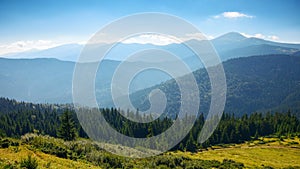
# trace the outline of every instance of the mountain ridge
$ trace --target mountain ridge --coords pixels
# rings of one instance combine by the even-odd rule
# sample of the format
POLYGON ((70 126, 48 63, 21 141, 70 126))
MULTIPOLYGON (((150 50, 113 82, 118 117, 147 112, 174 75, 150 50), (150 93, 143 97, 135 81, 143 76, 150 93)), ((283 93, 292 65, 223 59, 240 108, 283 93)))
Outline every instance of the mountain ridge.
MULTIPOLYGON (((220 56, 223 61, 233 57, 241 57, 233 53, 232 57, 224 56, 227 52, 231 50, 239 50, 239 48, 243 48, 251 46, 266 44, 268 45, 277 46, 294 49, 300 51, 300 44, 276 42, 271 41, 252 37, 248 38, 237 32, 230 32, 210 40, 211 44, 215 47, 220 56)), ((77 61, 79 57, 80 53, 84 47, 84 45, 76 44, 63 44, 65 45, 58 46, 51 48, 43 50, 35 51, 27 51, 20 53, 15 53, 7 54, 0 56, 0 57, 13 58, 41 58, 39 57, 56 58, 61 60, 72 61, 77 61)), ((116 60, 120 61, 125 59, 127 55, 129 55, 136 51, 141 50, 152 48, 167 50, 172 52, 178 55, 182 58, 188 57, 194 54, 189 51, 181 44, 177 44, 173 43, 166 45, 162 45, 144 44, 132 43, 128 44, 120 43, 114 50, 116 51, 111 50, 110 55, 108 55, 106 59, 116 60)), ((109 44, 100 43, 102 44, 92 44, 96 47, 102 47, 109 44)), ((269 52, 268 54, 274 54, 269 52)), ((284 54, 290 54, 289 52, 284 54)), ((277 54, 282 54, 280 53, 274 53, 277 54)))
MULTIPOLYGON (((225 109, 225 112, 235 113, 237 115, 259 111, 263 112, 272 111, 285 111, 289 110, 298 112, 300 118, 300 105, 300 78, 298 75, 300 72, 300 57, 285 55, 263 55, 261 56, 255 56, 231 59, 223 63, 227 84, 227 97, 225 109)), ((179 98, 180 93, 176 87, 174 80, 170 80, 159 85, 136 92, 130 95, 131 100, 134 106, 143 112, 149 108, 148 93, 155 89, 159 89, 162 90, 170 101, 169 106, 167 106, 173 109, 166 109, 166 113, 177 112, 178 106, 180 104, 180 100, 173 98, 179 98)), ((210 104, 210 85, 208 75, 204 69, 200 69, 194 72, 194 73, 200 92, 200 97, 202 108, 200 106, 200 112, 207 112, 210 104)))

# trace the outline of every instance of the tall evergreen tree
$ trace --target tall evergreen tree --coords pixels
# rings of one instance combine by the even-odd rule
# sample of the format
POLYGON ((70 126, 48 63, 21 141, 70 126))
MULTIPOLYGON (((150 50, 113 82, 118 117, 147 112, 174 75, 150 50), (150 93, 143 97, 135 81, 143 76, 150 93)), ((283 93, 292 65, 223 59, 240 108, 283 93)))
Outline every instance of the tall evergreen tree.
POLYGON ((60 126, 58 130, 58 136, 63 139, 67 141, 71 141, 76 139, 77 133, 77 131, 75 125, 74 119, 73 119, 71 111, 67 110, 62 114, 61 118, 61 122, 60 126))

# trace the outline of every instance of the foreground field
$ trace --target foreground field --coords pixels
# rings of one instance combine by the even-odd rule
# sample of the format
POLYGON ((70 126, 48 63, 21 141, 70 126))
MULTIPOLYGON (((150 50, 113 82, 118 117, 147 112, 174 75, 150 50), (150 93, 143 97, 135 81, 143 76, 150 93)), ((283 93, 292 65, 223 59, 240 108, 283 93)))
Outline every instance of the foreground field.
POLYGON ((267 138, 260 138, 260 140, 235 145, 215 146, 204 151, 197 153, 176 152, 177 155, 183 155, 195 159, 212 160, 216 160, 221 161, 225 159, 229 159, 238 162, 242 163, 248 168, 266 167, 267 166, 275 168, 300 168, 300 142, 299 138, 289 139, 267 138))
POLYGON ((82 169, 89 168, 146 168, 300 168, 300 141, 298 137, 291 139, 265 138, 260 138, 260 140, 234 145, 223 145, 215 146, 197 153, 181 152, 168 152, 159 156, 143 159, 125 158, 116 156, 101 150, 96 150, 94 145, 89 141, 65 142, 59 139, 52 138, 41 136, 36 136, 32 137, 26 137, 31 141, 8 139, 2 142, 0 150, 0 168, 20 168, 21 161, 28 158, 28 155, 37 160, 38 168, 42 169, 47 168, 57 168, 61 169, 74 168, 82 169), (5 145, 8 140, 9 146, 5 145))
POLYGON ((0 149, 0 168, 18 168, 21 159, 26 159, 30 154, 33 158, 37 159, 38 164, 38 168, 42 169, 46 168, 59 169, 71 169, 69 168, 84 169, 88 168, 91 169, 99 169, 101 168, 96 166, 86 163, 88 162, 82 161, 74 161, 69 159, 59 158, 55 156, 43 153, 42 152, 29 150, 26 146, 19 146, 19 147, 16 151, 15 147, 6 148, 4 149, 0 149))

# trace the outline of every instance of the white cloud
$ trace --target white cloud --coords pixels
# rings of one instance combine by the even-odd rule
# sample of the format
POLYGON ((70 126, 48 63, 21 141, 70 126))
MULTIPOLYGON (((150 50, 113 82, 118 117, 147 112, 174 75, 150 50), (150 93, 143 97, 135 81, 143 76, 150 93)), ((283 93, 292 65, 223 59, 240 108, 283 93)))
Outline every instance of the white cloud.
POLYGON ((210 35, 205 36, 209 39, 207 40, 211 40, 215 38, 215 37, 211 35, 210 35))
POLYGON ((151 34, 142 34, 144 35, 135 36, 127 39, 121 42, 127 44, 133 43, 144 44, 164 45, 167 45, 173 43, 179 43, 176 39, 170 36, 163 35, 151 34))
POLYGON ((256 34, 252 37, 263 39, 267 38, 266 37, 265 35, 259 33, 257 34, 256 34))
POLYGON ((279 40, 279 37, 275 35, 264 35, 260 33, 258 33, 253 35, 244 33, 241 33, 242 35, 248 38, 252 37, 257 38, 268 40, 272 40, 275 41, 279 40))
POLYGON ((274 35, 270 35, 272 36, 268 36, 269 39, 277 41, 275 40, 279 40, 279 37, 274 35))
POLYGON ((248 15, 243 13, 237 12, 222 12, 224 13, 214 16, 215 19, 224 18, 234 19, 235 18, 252 18, 255 16, 248 15))
POLYGON ((184 41, 193 40, 191 39, 202 40, 206 40, 206 39, 210 40, 214 38, 213 36, 199 33, 194 33, 192 34, 187 34, 183 37, 177 38, 167 35, 149 34, 145 34, 137 36, 132 37, 122 41, 122 43, 127 44, 135 43, 142 44, 148 44, 161 45, 161 46, 170 44, 175 43, 181 43, 180 40, 184 41))
POLYGON ((224 12, 222 15, 226 18, 244 18, 242 17, 249 18, 253 18, 253 16, 247 15, 242 13, 236 12, 224 12))
POLYGON ((37 40, 35 41, 19 41, 8 44, 0 44, 0 55, 2 55, 10 53, 24 52, 30 50, 36 49, 39 50, 46 49, 60 45, 52 41, 46 40, 37 40))
POLYGON ((253 37, 255 36, 245 33, 239 33, 241 34, 246 37, 248 38, 253 37))

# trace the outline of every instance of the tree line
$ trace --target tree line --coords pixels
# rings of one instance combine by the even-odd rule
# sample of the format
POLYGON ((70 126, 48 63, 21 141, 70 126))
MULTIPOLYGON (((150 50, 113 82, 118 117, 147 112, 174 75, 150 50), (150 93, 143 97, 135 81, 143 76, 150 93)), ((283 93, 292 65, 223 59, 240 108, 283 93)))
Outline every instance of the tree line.
MULTIPOLYGON (((271 135, 276 136, 300 136, 300 124, 299 119, 289 111, 284 113, 253 113, 249 115, 246 114, 238 118, 233 114, 223 113, 220 122, 211 137, 205 142, 201 144, 196 142, 205 121, 205 117, 202 113, 198 116, 193 127, 183 140, 174 147, 173 150, 196 151, 200 148, 208 147, 213 145, 231 143, 240 143, 263 136, 267 136, 271 135)), ((24 107, 24 103, 6 100, 10 104, 15 102, 14 106, 7 106, 2 102, 0 110, 4 110, 5 105, 10 110, 4 113, 0 112, 0 137, 19 137, 27 133, 35 132, 44 135, 63 138, 65 140, 73 140, 79 137, 83 137, 87 138, 87 135, 81 126, 74 111, 68 107, 56 108, 49 106, 37 106, 33 109, 24 107)), ((152 116, 140 114, 138 111, 134 112, 129 111, 125 112, 117 109, 113 108, 109 109, 101 109, 101 112, 109 124, 116 130, 121 133, 131 137, 143 138, 155 136, 167 130, 174 123, 174 119, 166 117, 158 118, 154 120, 152 116), (126 112, 128 117, 134 117, 138 119, 146 119, 151 123, 139 123, 131 121, 123 116, 126 112)), ((151 143, 155 147, 159 148, 160 144, 166 144, 161 142, 151 143)), ((186 116, 180 121, 188 121, 194 117, 186 116)), ((175 132, 174 137, 177 137, 175 132)))

